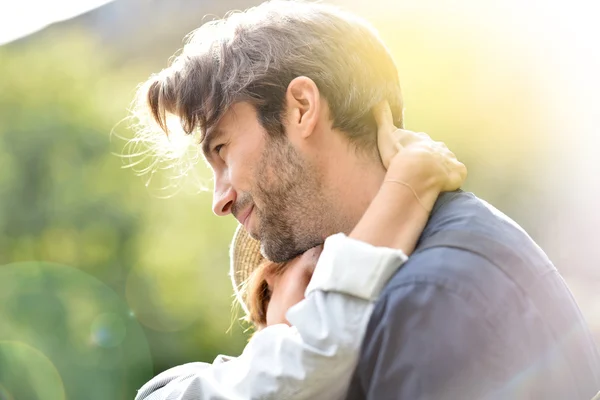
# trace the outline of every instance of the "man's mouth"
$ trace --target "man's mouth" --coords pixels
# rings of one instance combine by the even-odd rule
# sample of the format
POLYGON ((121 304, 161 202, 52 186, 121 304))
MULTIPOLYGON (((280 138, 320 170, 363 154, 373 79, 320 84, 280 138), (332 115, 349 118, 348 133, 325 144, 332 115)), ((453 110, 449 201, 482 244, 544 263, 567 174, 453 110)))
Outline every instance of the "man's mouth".
POLYGON ((254 205, 253 205, 247 209, 241 216, 240 214, 239 222, 243 225, 247 232, 250 232, 248 224, 250 220, 250 217, 254 208, 254 205))

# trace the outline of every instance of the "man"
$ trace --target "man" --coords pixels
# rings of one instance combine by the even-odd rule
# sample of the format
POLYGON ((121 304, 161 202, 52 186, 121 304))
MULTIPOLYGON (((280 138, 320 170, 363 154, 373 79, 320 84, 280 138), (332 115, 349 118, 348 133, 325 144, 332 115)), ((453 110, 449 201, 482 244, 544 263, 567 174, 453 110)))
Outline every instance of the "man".
POLYGON ((268 400, 344 400, 359 355, 363 337, 375 302, 388 280, 413 251, 440 191, 453 191, 460 187, 466 176, 466 169, 444 145, 435 142, 425 135, 395 129, 391 121, 391 113, 384 102, 374 110, 378 127, 378 147, 387 170, 384 184, 348 237, 341 233, 327 238, 322 249, 312 248, 293 260, 278 264, 262 259, 259 242, 251 238, 241 226, 237 229, 231 248, 232 268, 237 278, 253 269, 242 303, 256 331, 238 357, 219 357, 211 364, 196 362, 181 365, 163 372, 145 384, 138 392, 135 400, 268 400), (387 235, 381 236, 381 230, 389 230, 387 235))
MULTIPOLYGON (((254 238, 260 240, 263 254, 274 262, 288 261, 338 232, 350 233, 382 183, 384 172, 375 144, 375 124, 369 110, 380 101, 390 102, 396 126, 402 127, 402 101, 396 67, 389 53, 372 28, 362 20, 325 5, 294 2, 272 2, 199 28, 170 67, 153 77, 140 89, 140 110, 149 105, 150 116, 167 132, 166 118, 170 113, 180 118, 185 132, 197 135, 215 177, 213 210, 222 217, 232 213, 254 238)), ((367 330, 359 362, 348 391, 349 399, 589 399, 600 389, 600 357, 585 322, 566 285, 544 253, 521 228, 490 205, 462 191, 441 195, 412 258, 394 275, 377 302, 367 330)))

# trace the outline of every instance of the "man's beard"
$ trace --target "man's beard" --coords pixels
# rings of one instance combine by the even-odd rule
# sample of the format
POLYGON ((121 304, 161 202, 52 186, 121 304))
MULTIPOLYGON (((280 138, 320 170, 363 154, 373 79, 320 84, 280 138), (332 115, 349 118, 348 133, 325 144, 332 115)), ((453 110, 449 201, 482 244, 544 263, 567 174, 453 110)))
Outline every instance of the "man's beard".
POLYGON ((279 139, 268 138, 256 174, 256 192, 253 196, 262 203, 260 209, 255 208, 259 223, 259 237, 263 255, 274 262, 285 262, 322 243, 326 234, 327 222, 332 215, 328 211, 326 197, 323 192, 319 171, 307 162, 285 138, 279 139))

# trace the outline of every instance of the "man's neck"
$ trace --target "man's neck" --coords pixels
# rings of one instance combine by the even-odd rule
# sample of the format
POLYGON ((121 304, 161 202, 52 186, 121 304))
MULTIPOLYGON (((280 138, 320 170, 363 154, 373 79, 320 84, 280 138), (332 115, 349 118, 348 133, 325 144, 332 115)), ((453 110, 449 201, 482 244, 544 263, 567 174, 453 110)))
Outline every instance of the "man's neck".
POLYGON ((383 166, 379 160, 352 147, 354 145, 348 145, 347 151, 339 151, 326 159, 323 169, 326 190, 330 198, 330 203, 336 207, 335 213, 339 216, 339 229, 348 235, 363 215, 380 188, 386 172, 383 166))

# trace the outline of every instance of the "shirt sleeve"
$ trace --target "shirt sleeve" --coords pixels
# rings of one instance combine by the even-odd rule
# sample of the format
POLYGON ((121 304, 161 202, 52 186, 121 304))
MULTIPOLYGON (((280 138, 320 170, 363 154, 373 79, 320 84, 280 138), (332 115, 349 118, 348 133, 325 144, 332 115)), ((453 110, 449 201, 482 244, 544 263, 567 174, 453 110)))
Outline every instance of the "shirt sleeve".
POLYGON ((307 290, 305 299, 288 310, 286 317, 292 326, 280 324, 267 327, 254 335, 240 356, 218 364, 208 365, 201 363, 186 364, 164 372, 153 379, 139 390, 136 400, 259 399, 336 399, 344 396, 356 364, 364 333, 372 311, 373 303, 390 277, 407 259, 402 251, 377 247, 337 234, 328 238, 307 290))

